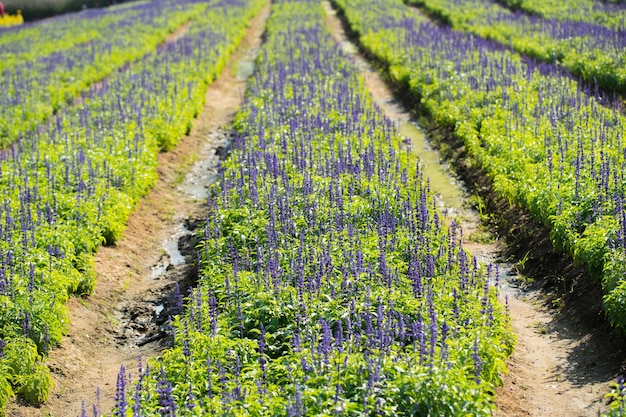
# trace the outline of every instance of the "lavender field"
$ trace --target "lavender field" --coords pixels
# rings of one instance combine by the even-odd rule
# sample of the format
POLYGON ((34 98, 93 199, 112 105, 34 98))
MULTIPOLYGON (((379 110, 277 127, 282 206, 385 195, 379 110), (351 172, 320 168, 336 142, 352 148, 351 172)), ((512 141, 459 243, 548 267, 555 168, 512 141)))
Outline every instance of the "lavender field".
MULTIPOLYGON (((512 378, 519 378, 519 326, 536 326, 548 350, 554 340, 545 328, 511 314, 509 298, 535 306, 512 288, 513 265, 494 250, 492 259, 472 255, 483 241, 468 232, 466 215, 447 208, 424 171, 420 153, 376 100, 367 71, 356 57, 358 47, 396 90, 396 99, 429 130, 445 136, 448 146, 463 147, 463 160, 448 159, 450 170, 473 165, 487 183, 488 192, 546 229, 554 256, 573 265, 583 265, 587 279, 602 295, 602 320, 616 351, 594 404, 581 404, 582 415, 624 416, 626 399, 620 341, 626 328, 626 195, 622 65, 623 5, 569 0, 567 13, 554 3, 432 0, 337 0, 325 5, 315 0, 188 0, 173 2, 154 0, 72 14, 0 30, 0 144, 0 348, 0 415, 153 416, 328 416, 500 416, 512 378), (159 200, 150 193, 169 175, 172 187, 159 208, 164 225, 180 214, 187 234, 137 256, 171 258, 175 250, 187 268, 183 278, 167 278, 174 264, 134 266, 132 272, 113 282, 115 258, 127 250, 125 229, 143 214, 141 202, 159 200), (117 381, 105 372, 85 379, 99 386, 81 387, 59 363, 58 354, 69 347, 95 355, 111 355, 117 381), (194 167, 202 167, 193 213, 177 213, 173 200, 189 199, 179 189, 194 167), (142 334, 129 345, 115 346, 115 338, 100 335, 128 325, 142 334), (208 131, 209 106, 233 108, 217 130, 208 131), (96 397, 64 408, 64 391, 97 392, 96 397), (335 8, 356 46, 339 38, 330 18, 335 8), (102 321, 76 329, 76 312, 97 311, 102 321), (140 314, 128 306, 158 291, 161 298, 140 314), (185 144, 189 136, 204 135, 211 155, 185 144), (252 46, 248 34, 258 24, 260 46, 252 46), (164 165, 172 153, 181 162, 173 168, 164 165), (133 279, 143 282, 144 293, 133 292, 133 279), (158 281, 171 280, 165 291, 154 287, 158 281), (229 103, 227 90, 241 103, 229 103), (267 22, 257 18, 266 9, 267 22)), ((159 241, 161 224, 145 224, 139 239, 159 241)), ((500 233, 484 222, 480 236, 488 240, 500 233)), ((508 214, 480 212, 482 220, 508 214)))

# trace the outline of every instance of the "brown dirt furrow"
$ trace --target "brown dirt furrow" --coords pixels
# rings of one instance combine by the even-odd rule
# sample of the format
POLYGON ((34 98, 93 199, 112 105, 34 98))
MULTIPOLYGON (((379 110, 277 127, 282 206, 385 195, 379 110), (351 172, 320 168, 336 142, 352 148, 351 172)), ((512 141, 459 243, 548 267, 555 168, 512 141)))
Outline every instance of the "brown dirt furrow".
POLYGON ((514 318, 512 322, 518 341, 515 352, 508 362, 509 374, 504 377, 504 386, 497 390, 498 416, 580 416, 591 417, 606 409, 603 398, 609 389, 609 384, 616 379, 615 369, 608 367, 603 356, 608 353, 590 335, 585 333, 570 321, 553 316, 542 304, 540 296, 533 292, 525 296, 514 296, 509 298, 509 308, 514 318))
MULTIPOLYGON (((114 404, 116 381, 120 366, 124 365, 133 378, 136 373, 138 357, 147 358, 155 356, 164 348, 163 325, 165 313, 177 311, 172 297, 175 283, 179 283, 182 293, 194 277, 193 261, 195 257, 189 231, 199 224, 205 215, 205 200, 184 191, 195 165, 206 160, 202 170, 215 168, 216 155, 228 139, 229 126, 242 102, 247 80, 241 75, 240 66, 250 66, 261 41, 269 11, 269 3, 251 22, 246 36, 231 58, 225 70, 208 89, 204 108, 195 121, 191 131, 173 150, 158 155, 158 182, 148 195, 141 200, 128 222, 123 238, 113 247, 101 247, 95 256, 97 283, 94 293, 87 297, 71 299, 68 304, 71 320, 71 329, 60 345, 50 352, 47 363, 53 373, 55 387, 47 402, 38 407, 18 402, 8 408, 8 415, 26 417, 42 416, 71 417, 80 415, 82 400, 91 416, 94 402, 101 412, 109 412, 114 404), (188 262, 178 266, 164 246, 164 242, 173 243, 188 262), (100 391, 98 400, 96 389, 100 391)), ((176 37, 186 30, 184 26, 169 36, 176 37)))
POLYGON ((189 28, 193 20, 189 20, 183 24, 175 30, 169 34, 168 35, 165 40, 159 47, 163 47, 167 45, 175 42, 183 36, 185 35, 189 28))

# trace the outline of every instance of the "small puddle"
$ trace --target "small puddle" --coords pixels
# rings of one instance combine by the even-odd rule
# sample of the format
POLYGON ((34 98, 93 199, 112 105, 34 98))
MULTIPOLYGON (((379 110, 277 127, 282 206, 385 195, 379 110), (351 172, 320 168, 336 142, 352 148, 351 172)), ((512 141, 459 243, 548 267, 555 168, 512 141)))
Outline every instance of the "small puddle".
POLYGON ((256 53, 251 58, 247 55, 241 60, 237 66, 237 77, 241 79, 246 79, 250 77, 253 73, 255 68, 255 61, 256 53))
POLYGON ((167 270, 167 268, 169 264, 169 262, 160 260, 157 264, 151 267, 151 269, 150 278, 154 280, 159 278, 164 275, 167 270))
POLYGON ((199 200, 208 198, 208 188, 216 180, 216 172, 215 168, 216 162, 216 158, 210 157, 198 161, 191 169, 187 175, 185 181, 177 188, 185 194, 195 199, 199 200))
POLYGON ((227 153, 229 144, 231 140, 229 132, 222 130, 213 133, 208 137, 201 154, 203 155, 192 167, 187 174, 184 181, 178 187, 185 195, 198 200, 206 200, 209 195, 209 187, 217 180, 217 172, 220 159, 227 153))
POLYGON ((190 233, 190 231, 186 228, 184 224, 180 224, 174 229, 174 233, 164 242, 163 247, 170 258, 170 264, 176 266, 180 265, 185 263, 185 258, 181 253, 179 249, 179 241, 181 237, 190 233))
POLYGON ((159 317, 162 312, 163 312, 165 308, 163 304, 159 304, 155 306, 155 314, 157 318, 159 317))
POLYGON ((179 249, 179 242, 182 237, 189 235, 191 231, 187 229, 184 224, 178 224, 173 228, 169 238, 168 238, 163 242, 162 247, 164 253, 156 264, 151 269, 150 279, 159 279, 172 267, 182 265, 186 263, 185 257, 179 249))
POLYGON ((341 48, 343 52, 349 55, 353 55, 358 53, 358 49, 356 45, 351 42, 347 41, 343 41, 339 43, 341 48))
MULTIPOLYGON (((260 51, 261 46, 260 45, 249 48, 236 64, 236 77, 240 80, 247 80, 253 73, 256 66, 256 60, 260 51)), ((263 19, 267 19, 269 16, 269 12, 263 16, 263 19)))

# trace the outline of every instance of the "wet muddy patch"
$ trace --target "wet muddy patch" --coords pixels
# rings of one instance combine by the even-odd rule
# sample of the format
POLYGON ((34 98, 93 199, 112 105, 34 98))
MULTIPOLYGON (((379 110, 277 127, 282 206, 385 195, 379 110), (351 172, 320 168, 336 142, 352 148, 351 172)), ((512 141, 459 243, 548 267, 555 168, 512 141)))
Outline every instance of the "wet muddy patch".
POLYGON ((197 254, 195 248, 195 233, 201 225, 200 219, 186 219, 184 223, 174 226, 173 232, 168 239, 163 242, 162 248, 163 252, 157 263, 150 268, 150 276, 144 279, 156 281, 154 286, 140 297, 121 301, 112 311, 112 319, 117 325, 111 329, 112 335, 118 344, 130 347, 142 347, 148 344, 154 343, 161 347, 166 347, 169 329, 168 324, 170 318, 182 312, 182 300, 189 288, 197 283, 197 254))
POLYGON ((201 152, 202 157, 192 166, 185 179, 177 188, 188 197, 206 201, 209 195, 208 190, 212 184, 216 181, 218 172, 219 162, 227 157, 230 151, 235 133, 233 130, 223 129, 219 129, 208 134, 208 139, 207 146, 201 152))
MULTIPOLYGON (((183 218, 168 227, 166 238, 162 240, 160 255, 157 261, 150 266, 148 276, 142 279, 153 281, 149 290, 140 296, 124 300, 117 304, 112 313, 112 320, 117 324, 111 331, 116 343, 133 348, 153 344, 159 350, 167 346, 170 333, 170 319, 183 312, 183 299, 198 282, 198 254, 195 248, 198 241, 197 234, 201 232, 205 219, 197 213, 195 216, 183 218)), ((199 153, 201 157, 189 170, 185 178, 177 187, 180 196, 202 204, 207 200, 210 186, 216 181, 220 162, 226 158, 230 152, 235 132, 228 129, 217 129, 208 135, 206 143, 199 153)))

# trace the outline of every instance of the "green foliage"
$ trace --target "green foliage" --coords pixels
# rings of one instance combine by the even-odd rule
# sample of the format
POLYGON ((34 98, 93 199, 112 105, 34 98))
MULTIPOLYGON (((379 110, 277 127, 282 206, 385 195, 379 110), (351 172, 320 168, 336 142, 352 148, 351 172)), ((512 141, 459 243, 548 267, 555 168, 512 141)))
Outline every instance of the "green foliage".
POLYGON ((28 401, 34 404, 38 404, 46 401, 54 385, 49 369, 43 364, 39 363, 32 369, 28 370, 30 373, 28 377, 21 381, 18 381, 19 388, 17 388, 17 393, 23 396, 28 401))
POLYGON ((8 377, 4 382, 2 386, 2 392, 4 397, 11 396, 11 388, 7 381, 13 386, 16 393, 20 394, 27 400, 33 403, 39 403, 45 401, 48 397, 53 387, 53 382, 49 369, 41 363, 41 358, 34 343, 29 339, 15 335, 4 349, 4 355, 0 360, 0 364, 8 377))
POLYGON ((622 280, 619 284, 604 296, 604 306, 611 324, 615 327, 623 332, 626 332, 626 281, 622 280))
POLYGON ((607 256, 607 261, 604 266, 604 270, 602 282, 604 295, 603 300, 605 310, 612 325, 626 333, 626 278, 626 254, 618 251, 612 251, 607 256))
POLYGON ((6 378, 6 370, 3 365, 3 361, 0 361, 0 416, 4 416, 6 407, 11 399, 12 399, 14 395, 12 387, 10 383, 6 378))
POLYGON ((626 413, 626 386, 624 376, 620 376, 617 383, 612 384, 612 389, 610 393, 606 395, 606 396, 609 401, 609 407, 610 411, 602 416, 607 417, 623 417, 626 413))

